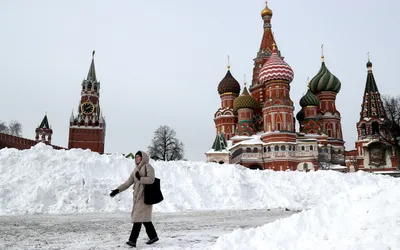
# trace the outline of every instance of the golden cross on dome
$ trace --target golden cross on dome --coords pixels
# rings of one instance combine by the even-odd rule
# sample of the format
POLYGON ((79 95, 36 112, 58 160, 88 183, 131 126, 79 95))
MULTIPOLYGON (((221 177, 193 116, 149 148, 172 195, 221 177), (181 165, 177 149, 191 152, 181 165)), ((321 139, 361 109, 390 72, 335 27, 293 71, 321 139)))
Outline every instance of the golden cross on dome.
POLYGON ((324 46, 322 43, 321 48, 322 54, 321 58, 323 62, 324 60, 324 53, 323 46, 324 46))
POLYGON ((368 57, 368 61, 370 61, 370 52, 367 53, 368 57))
POLYGON ((228 54, 228 66, 227 67, 229 71, 230 69, 230 56, 228 54))
POLYGON ((244 74, 244 86, 246 89, 246 83, 247 85, 246 80, 246 74, 244 74))

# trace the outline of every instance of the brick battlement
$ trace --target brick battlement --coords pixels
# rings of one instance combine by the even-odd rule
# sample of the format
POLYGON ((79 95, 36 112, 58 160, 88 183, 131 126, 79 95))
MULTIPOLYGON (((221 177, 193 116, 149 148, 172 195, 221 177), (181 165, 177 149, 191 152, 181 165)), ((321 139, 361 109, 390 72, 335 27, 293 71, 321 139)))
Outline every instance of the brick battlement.
MULTIPOLYGON (((38 143, 34 140, 27 139, 22 137, 19 137, 2 133, 0 133, 0 149, 5 148, 15 148, 21 150, 26 149, 30 149, 30 148, 38 143)), ((59 146, 51 145, 49 146, 51 146, 55 149, 59 150, 60 149, 67 149, 59 146)))

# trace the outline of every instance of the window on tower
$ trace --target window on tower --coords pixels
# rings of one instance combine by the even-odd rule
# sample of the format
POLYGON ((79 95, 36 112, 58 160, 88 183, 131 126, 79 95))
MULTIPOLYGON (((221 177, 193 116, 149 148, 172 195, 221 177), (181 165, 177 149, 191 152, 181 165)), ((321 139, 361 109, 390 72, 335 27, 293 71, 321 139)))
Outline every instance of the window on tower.
POLYGON ((374 121, 373 123, 372 121, 372 134, 379 134, 379 126, 378 122, 374 121))

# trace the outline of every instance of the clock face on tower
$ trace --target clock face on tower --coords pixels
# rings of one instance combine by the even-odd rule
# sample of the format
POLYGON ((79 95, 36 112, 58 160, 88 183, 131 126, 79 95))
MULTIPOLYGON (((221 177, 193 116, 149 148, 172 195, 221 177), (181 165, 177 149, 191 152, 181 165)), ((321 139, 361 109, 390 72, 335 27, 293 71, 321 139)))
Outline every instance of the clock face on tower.
POLYGON ((93 103, 90 102, 86 102, 82 104, 81 107, 81 111, 83 114, 87 114, 88 115, 93 113, 94 111, 94 107, 93 103))

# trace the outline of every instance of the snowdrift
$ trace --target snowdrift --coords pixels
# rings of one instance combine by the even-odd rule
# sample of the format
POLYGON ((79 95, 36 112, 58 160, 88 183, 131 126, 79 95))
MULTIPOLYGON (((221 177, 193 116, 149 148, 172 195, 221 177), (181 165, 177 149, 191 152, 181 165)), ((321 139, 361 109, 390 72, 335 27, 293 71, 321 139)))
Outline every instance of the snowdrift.
MULTIPOLYGON (((246 169, 240 166, 209 163, 179 161, 181 162, 151 162, 155 169, 157 177, 161 179, 162 189, 165 199, 162 203, 155 206, 156 211, 170 212, 195 209, 246 209, 279 208, 301 209, 314 207, 319 203, 331 200, 333 196, 359 188, 368 187, 376 187, 393 184, 393 179, 389 177, 376 176, 361 173, 348 175, 334 172, 324 172, 320 171, 308 173, 263 171, 246 169)), ((14 214, 53 213, 109 212, 118 211, 131 211, 132 199, 131 188, 113 198, 109 198, 109 192, 126 179, 134 168, 134 160, 126 159, 121 155, 103 155, 79 149, 67 150, 54 150, 50 147, 43 144, 38 144, 32 149, 20 151, 13 149, 0 150, 0 215, 14 214)))
POLYGON ((375 185, 364 185, 356 188, 347 193, 338 195, 328 202, 323 202, 314 208, 257 228, 245 230, 240 229, 219 238, 212 249, 264 249, 341 249, 358 249, 362 250, 367 249, 381 250, 392 249, 400 249, 400 219, 400 195, 398 191, 400 187, 399 182, 391 183, 385 180, 375 185))

